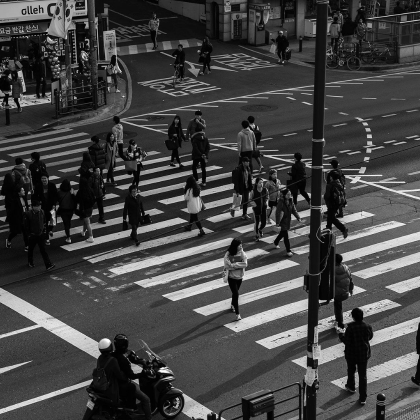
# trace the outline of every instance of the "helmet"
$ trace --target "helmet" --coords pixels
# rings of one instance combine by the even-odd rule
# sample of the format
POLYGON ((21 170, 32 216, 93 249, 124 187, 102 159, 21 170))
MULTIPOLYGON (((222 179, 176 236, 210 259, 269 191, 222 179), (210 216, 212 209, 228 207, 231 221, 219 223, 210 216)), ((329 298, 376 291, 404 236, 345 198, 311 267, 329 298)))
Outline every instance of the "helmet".
POLYGON ((103 354, 105 353, 109 353, 113 351, 113 345, 110 339, 105 338, 101 340, 100 340, 98 344, 99 351, 103 354))
POLYGON ((121 350, 125 351, 128 347, 129 343, 128 337, 124 334, 117 334, 114 338, 114 343, 116 350, 121 350))

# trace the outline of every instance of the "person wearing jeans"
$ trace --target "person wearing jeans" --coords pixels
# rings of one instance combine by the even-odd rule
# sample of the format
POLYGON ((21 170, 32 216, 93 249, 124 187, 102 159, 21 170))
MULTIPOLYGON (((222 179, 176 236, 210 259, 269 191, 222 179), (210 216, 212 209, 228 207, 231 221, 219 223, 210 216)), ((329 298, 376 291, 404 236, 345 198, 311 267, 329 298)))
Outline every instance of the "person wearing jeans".
POLYGON ((238 238, 232 239, 232 241, 224 257, 224 269, 228 271, 228 283, 232 293, 231 310, 235 312, 237 321, 241 320, 239 309, 239 292, 247 266, 247 257, 243 249, 242 241, 238 238))
POLYGON ((196 181, 198 181, 197 167, 200 163, 202 174, 202 181, 201 185, 205 187, 206 185, 206 165, 210 149, 210 145, 208 139, 205 135, 202 126, 197 124, 196 131, 191 138, 192 148, 192 161, 193 159, 192 170, 193 176, 196 181))
POLYGON ((149 27, 152 43, 153 41, 153 50, 157 49, 158 45, 157 40, 157 35, 160 22, 155 13, 152 14, 152 19, 150 19, 149 23, 149 27))
POLYGON ((264 179, 257 177, 255 183, 251 196, 252 194, 251 200, 254 205, 253 209, 255 221, 255 226, 256 242, 263 236, 263 230, 266 226, 267 208, 268 201, 269 195, 268 189, 264 187, 264 179))
POLYGON ((351 272, 347 265, 343 263, 343 258, 341 254, 336 254, 335 259, 335 289, 334 304, 335 326, 337 333, 344 329, 342 303, 343 301, 348 299, 351 294, 352 296, 353 286, 351 272))
POLYGON ((339 333, 339 338, 345 345, 344 353, 347 364, 348 377, 345 386, 346 390, 352 393, 356 393, 355 384, 355 373, 357 368, 359 378, 359 401, 360 405, 365 405, 367 397, 367 365, 368 361, 371 356, 371 349, 369 341, 373 338, 373 330, 371 326, 363 321, 363 310, 359 308, 354 308, 351 312, 353 322, 349 323, 344 333, 339 333))

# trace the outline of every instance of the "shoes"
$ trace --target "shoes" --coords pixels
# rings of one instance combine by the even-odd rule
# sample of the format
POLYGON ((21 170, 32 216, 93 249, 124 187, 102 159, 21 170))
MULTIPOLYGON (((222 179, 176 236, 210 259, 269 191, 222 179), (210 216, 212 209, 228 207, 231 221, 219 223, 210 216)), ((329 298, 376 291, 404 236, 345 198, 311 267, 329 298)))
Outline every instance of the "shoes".
POLYGON ((208 70, 208 74, 211 74, 211 72, 212 71, 208 70))
POLYGON ((120 90, 116 89, 116 93, 120 93, 120 90))
POLYGON ((69 237, 67 237, 65 241, 67 243, 71 243, 71 238, 69 237))
POLYGON ((173 167, 175 167, 175 163, 174 162, 170 162, 170 166, 173 167))
POLYGON ((100 224, 106 224, 106 221, 103 219, 99 219, 98 222, 100 224))
POLYGON ((242 216, 243 221, 244 220, 248 220, 252 218, 248 215, 246 214, 242 216))
POLYGON ((204 187, 206 187, 206 183, 201 182, 203 183, 199 184, 204 187))
POLYGON ((139 246, 140 244, 141 243, 137 240, 135 243, 136 246, 139 246))
POLYGON ((278 63, 281 63, 281 60, 279 58, 278 63))
POLYGON ((94 242, 94 240, 93 236, 91 236, 85 240, 87 241, 85 242, 92 243, 94 242))
POLYGON ((231 305, 231 310, 234 314, 235 313, 235 309, 233 305, 231 305))
POLYGON ((233 209, 230 210, 231 217, 234 217, 235 215, 235 210, 233 209))
POLYGON ((418 386, 420 386, 420 381, 418 380, 413 376, 412 375, 411 380, 412 382, 418 386))
POLYGON ((22 108, 19 108, 18 112, 20 113, 24 110, 22 108))
POLYGON ((82 229, 81 234, 82 237, 85 237, 86 232, 87 231, 82 229))
POLYGON ((259 170, 259 173, 262 173, 264 168, 262 165, 259 170))
POLYGON ((25 252, 28 252, 28 246, 25 246, 24 249, 25 252))
POLYGON ((45 242, 45 245, 49 246, 51 244, 49 239, 48 238, 45 242))
POLYGON ((49 233, 50 238, 51 237, 53 237, 53 233, 51 230, 49 233))
POLYGON ((267 219, 267 223, 268 225, 272 225, 273 223, 272 219, 269 217, 267 219))
POLYGON ((283 61, 282 59, 281 64, 284 64, 284 60, 283 61))
POLYGON ((109 88, 108 86, 107 91, 110 92, 110 87, 109 88))
POLYGON ((184 229, 184 231, 191 231, 192 229, 192 227, 190 226, 185 226, 184 229))
POLYGON ((259 232, 259 236, 262 237, 264 236, 264 234, 262 230, 261 229, 257 232, 259 232))
POLYGON ((112 184, 114 187, 118 185, 116 182, 113 182, 112 184))
POLYGON ((255 237, 255 241, 258 242, 259 242, 260 238, 259 235, 256 235, 255 237))
POLYGON ((366 404, 366 398, 365 400, 359 399, 359 404, 363 406, 366 404))
POLYGON ((200 237, 204 236, 205 234, 205 233, 203 229, 201 229, 198 235, 200 237))
POLYGON ((185 166, 180 163, 179 165, 179 169, 181 169, 185 166))
POLYGON ((350 388, 346 383, 345 388, 346 390, 351 393, 355 393, 357 391, 353 388, 350 388))
POLYGON ((286 253, 287 257, 289 257, 289 258, 293 256, 293 253, 290 251, 286 253))
POLYGON ((273 242, 274 247, 277 249, 281 248, 280 247, 280 245, 278 244, 276 244, 273 242))
POLYGON ((48 271, 50 271, 56 267, 54 266, 56 265, 52 264, 50 265, 45 269, 48 271))
POLYGON ((37 99, 40 99, 42 97, 39 95, 37 95, 37 99))
POLYGON ((240 315, 241 314, 237 314, 236 319, 238 321, 242 319, 240 315))
POLYGON ((337 214, 337 216, 335 217, 339 218, 343 218, 344 216, 342 211, 341 213, 337 214))
POLYGON ((345 240, 348 236, 348 228, 345 228, 344 232, 343 233, 343 237, 345 240))
POLYGON ((32 263, 28 263, 28 267, 33 268, 36 266, 32 263))
POLYGON ((6 238, 6 248, 9 249, 11 248, 11 242, 9 242, 6 238))
POLYGON ((204 74, 201 70, 198 75, 204 75, 204 74))

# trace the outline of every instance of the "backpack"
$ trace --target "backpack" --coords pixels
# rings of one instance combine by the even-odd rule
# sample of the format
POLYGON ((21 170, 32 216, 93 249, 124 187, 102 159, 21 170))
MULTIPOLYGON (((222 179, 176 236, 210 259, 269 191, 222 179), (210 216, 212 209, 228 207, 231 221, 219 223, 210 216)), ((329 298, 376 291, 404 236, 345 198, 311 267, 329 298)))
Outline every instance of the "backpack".
POLYGON ((92 375, 92 381, 91 385, 94 390, 103 392, 107 391, 109 387, 109 383, 108 379, 106 375, 105 369, 110 361, 111 361, 111 357, 110 357, 105 364, 103 368, 99 368, 99 362, 97 362, 97 367, 93 370, 92 375))
POLYGON ((346 200, 345 199, 344 190, 342 190, 338 188, 335 186, 333 186, 331 193, 332 201, 333 203, 337 208, 345 205, 346 200))
POLYGON ((251 130, 253 131, 256 139, 256 144, 258 145, 260 143, 262 136, 262 132, 260 131, 258 126, 256 125, 254 129, 252 130, 252 127, 251 130))

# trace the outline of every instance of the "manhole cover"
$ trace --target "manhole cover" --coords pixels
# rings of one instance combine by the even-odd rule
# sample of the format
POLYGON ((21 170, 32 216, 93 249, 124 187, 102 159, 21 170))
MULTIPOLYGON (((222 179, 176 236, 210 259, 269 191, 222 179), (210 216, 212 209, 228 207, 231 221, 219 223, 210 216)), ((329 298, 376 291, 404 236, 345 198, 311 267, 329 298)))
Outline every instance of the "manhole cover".
POLYGON ((165 118, 162 116, 150 116, 145 118, 150 121, 162 120, 165 118))
POLYGON ((265 112, 277 110, 278 108, 277 106, 273 106, 260 104, 261 105, 258 104, 254 105, 249 105, 241 107, 241 110, 248 112, 265 112))
MULTIPOLYGON (((135 137, 139 134, 137 132, 131 131, 125 131, 124 129, 123 135, 124 133, 123 138, 126 139, 130 139, 135 137)), ((108 133, 109 132, 103 132, 98 134, 97 134, 100 139, 105 141, 107 137, 108 133)))

